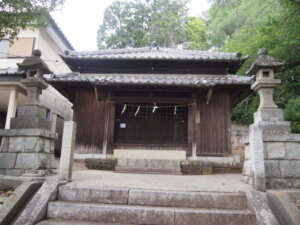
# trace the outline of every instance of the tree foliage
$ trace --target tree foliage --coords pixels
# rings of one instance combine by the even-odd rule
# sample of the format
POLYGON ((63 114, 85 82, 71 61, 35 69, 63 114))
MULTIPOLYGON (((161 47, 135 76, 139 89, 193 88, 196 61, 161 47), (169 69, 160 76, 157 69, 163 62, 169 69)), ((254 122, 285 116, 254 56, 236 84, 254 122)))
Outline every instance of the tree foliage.
POLYGON ((186 40, 185 47, 188 49, 201 50, 205 50, 209 48, 207 33, 207 28, 205 22, 202 18, 198 17, 193 17, 192 19, 191 17, 186 26, 186 40))
MULTIPOLYGON (((286 111, 289 100, 297 98, 300 94, 300 19, 300 8, 296 1, 292 0, 211 0, 212 5, 206 15, 206 19, 208 28, 209 39, 212 47, 221 51, 239 51, 247 55, 250 55, 250 59, 244 65, 239 72, 242 74, 246 71, 257 56, 257 50, 261 48, 268 48, 269 54, 281 61, 285 61, 286 65, 276 76, 282 80, 282 84, 275 89, 275 100, 279 107, 286 111)), ((237 106, 233 111, 233 119, 236 121, 249 124, 253 122, 252 116, 258 105, 259 99, 255 93, 237 106)), ((294 127, 294 131, 300 132, 300 130, 294 127)), ((294 117, 288 117, 293 121, 294 117)))
POLYGON ((192 48, 204 48, 208 47, 202 42, 206 42, 205 33, 206 31, 204 22, 199 18, 190 18, 188 15, 188 11, 187 4, 189 0, 134 0, 130 1, 115 1, 105 10, 103 21, 98 31, 98 48, 114 48, 137 47, 150 46, 153 42, 162 47, 176 47, 183 44, 187 45, 191 43, 192 48))
POLYGON ((29 25, 33 27, 42 27, 46 26, 48 22, 49 12, 53 11, 63 4, 64 0, 0 0, 0 40, 6 38, 11 40, 15 38, 21 29, 23 29, 29 25))
POLYGON ((286 104, 285 117, 286 119, 292 121, 291 128, 293 133, 294 132, 299 132, 300 130, 300 96, 297 96, 299 97, 289 100, 287 106, 286 104))

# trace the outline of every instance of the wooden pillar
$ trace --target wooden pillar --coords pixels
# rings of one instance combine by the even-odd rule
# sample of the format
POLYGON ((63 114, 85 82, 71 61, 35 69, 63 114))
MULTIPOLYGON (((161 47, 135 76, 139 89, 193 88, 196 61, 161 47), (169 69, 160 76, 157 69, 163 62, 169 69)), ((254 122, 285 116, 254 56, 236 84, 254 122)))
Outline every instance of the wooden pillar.
POLYGON ((104 128, 103 139, 102 154, 106 155, 107 154, 108 138, 109 125, 110 117, 110 113, 109 115, 110 110, 110 106, 109 102, 106 101, 105 104, 106 107, 105 114, 104 128))
POLYGON ((113 144, 114 139, 114 135, 115 121, 115 104, 111 102, 110 104, 110 108, 109 115, 110 115, 108 128, 108 132, 107 147, 107 154, 113 154, 114 146, 114 142, 113 144))
POLYGON ((5 129, 10 129, 11 118, 15 117, 16 113, 17 106, 18 94, 17 90, 14 88, 10 90, 9 99, 7 113, 5 127, 5 129))
POLYGON ((115 110, 115 106, 113 102, 107 101, 106 104, 105 120, 104 129, 103 143, 102 154, 106 155, 107 154, 113 154, 113 144, 114 128, 115 110))
POLYGON ((196 136, 196 96, 194 92, 193 94, 193 104, 189 105, 188 108, 188 149, 187 156, 197 157, 196 156, 197 147, 196 136))

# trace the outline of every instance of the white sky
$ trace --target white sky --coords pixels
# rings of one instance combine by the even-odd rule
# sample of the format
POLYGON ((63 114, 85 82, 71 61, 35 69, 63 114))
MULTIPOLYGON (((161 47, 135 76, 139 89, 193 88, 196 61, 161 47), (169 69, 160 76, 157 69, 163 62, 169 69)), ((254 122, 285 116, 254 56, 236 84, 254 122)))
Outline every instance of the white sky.
MULTIPOLYGON (((54 19, 74 48, 79 51, 90 50, 96 50, 97 48, 96 39, 97 35, 97 31, 99 27, 102 22, 103 17, 103 13, 106 7, 111 4, 115 0, 65 0, 65 3, 62 9, 58 12, 52 13, 54 19)), ((200 15, 209 8, 209 4, 207 0, 191 0, 190 7, 190 14, 193 16, 200 15)))

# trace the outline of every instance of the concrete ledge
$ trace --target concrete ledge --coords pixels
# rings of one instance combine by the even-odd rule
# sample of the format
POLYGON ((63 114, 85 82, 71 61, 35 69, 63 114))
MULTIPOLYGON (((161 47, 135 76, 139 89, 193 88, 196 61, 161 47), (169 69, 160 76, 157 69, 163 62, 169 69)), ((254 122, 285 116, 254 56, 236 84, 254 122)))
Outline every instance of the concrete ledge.
POLYGON ((96 154, 85 154, 75 153, 74 155, 74 159, 77 160, 84 160, 88 158, 99 159, 113 158, 113 155, 96 154))
POLYGON ((171 174, 181 174, 180 161, 181 160, 166 160, 144 159, 135 159, 119 158, 115 169, 116 172, 123 172, 144 173, 152 173, 171 174))
POLYGON ((48 208, 48 218, 51 219, 80 220, 96 221, 100 221, 103 223, 110 223, 133 224, 149 224, 150 220, 151 224, 168 225, 174 225, 174 208, 153 207, 143 206, 119 205, 106 204, 79 203, 63 202, 57 201, 55 202, 50 202, 48 208))
MULTIPOLYGON (((270 202, 270 206, 277 218, 281 225, 282 224, 295 225, 299 225, 300 223, 300 212, 295 203, 288 195, 288 191, 282 190, 271 190, 267 191, 267 196, 270 202)), ((299 190, 298 195, 300 195, 300 191, 299 190)))
POLYGON ((92 158, 88 158, 86 159, 85 160, 85 165, 88 169, 103 170, 109 170, 113 171, 115 170, 115 166, 117 162, 117 159, 104 159, 92 158))
POLYGON ((131 159, 149 159, 168 160, 185 160, 186 158, 186 151, 176 150, 137 150, 119 149, 115 149, 114 152, 114 158, 118 158, 118 159, 122 158, 131 159))
POLYGON ((59 185, 64 184, 66 183, 64 182, 60 182, 60 183, 53 181, 46 181, 39 190, 34 196, 23 211, 22 212, 15 222, 14 225, 33 225, 46 218, 48 202, 51 201, 55 200, 57 197, 57 193, 59 185))
POLYGON ((248 204, 248 208, 255 212, 256 218, 256 225, 280 225, 270 207, 269 208, 268 200, 265 193, 257 191, 248 191, 246 193, 248 204))
POLYGON ((238 163, 220 162, 205 161, 193 160, 183 160, 185 161, 181 161, 181 170, 184 175, 207 175, 225 173, 242 173, 243 165, 242 163, 238 163))
POLYGON ((33 182, 25 182, 22 184, 9 196, 1 207, 0 214, 0 225, 6 225, 11 223, 13 219, 17 218, 16 217, 36 191, 41 187, 42 183, 43 182, 35 182, 31 181, 33 182))
POLYGON ((31 181, 27 178, 11 176, 0 175, 0 190, 14 189, 14 190, 23 183, 27 181, 31 181))
POLYGON ((275 135, 269 134, 265 134, 263 135, 263 139, 264 141, 277 142, 300 142, 300 134, 285 134, 275 135))
POLYGON ((196 192, 174 191, 169 191, 145 189, 129 189, 129 195, 128 204, 133 205, 161 206, 170 207, 200 208, 229 209, 247 209, 246 197, 244 193, 228 193, 200 192, 196 192))
POLYGON ((58 199, 63 201, 84 202, 106 203, 111 204, 113 203, 118 204, 127 204, 128 200, 128 194, 129 188, 115 187, 86 187, 80 186, 82 187, 75 186, 65 185, 59 188, 59 192, 58 199))
POLYGON ((123 225, 119 223, 101 223, 97 222, 85 221, 79 220, 81 221, 71 220, 60 220, 52 219, 49 219, 42 221, 37 224, 38 225, 123 225))
POLYGON ((216 209, 212 210, 206 209, 193 209, 175 208, 175 225, 196 225, 194 224, 201 225, 230 225, 250 225, 255 224, 255 217, 253 213, 245 210, 222 210, 216 209))
POLYGON ((31 128, 33 129, 0 129, 0 136, 3 137, 12 137, 25 136, 23 137, 30 136, 39 136, 52 139, 57 139, 57 134, 52 132, 48 130, 36 128, 31 128))

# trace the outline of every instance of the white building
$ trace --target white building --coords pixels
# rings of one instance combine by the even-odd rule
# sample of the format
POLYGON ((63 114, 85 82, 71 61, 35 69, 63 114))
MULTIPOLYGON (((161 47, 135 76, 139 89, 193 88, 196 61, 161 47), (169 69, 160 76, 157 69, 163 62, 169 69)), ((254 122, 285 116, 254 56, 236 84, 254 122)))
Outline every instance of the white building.
MULTIPOLYGON (((65 73, 70 72, 69 68, 62 60, 59 54, 67 50, 74 50, 72 46, 66 38, 60 29, 51 17, 48 28, 34 30, 29 27, 19 33, 16 40, 12 44, 7 40, 1 40, 0 43, 0 129, 10 129, 10 119, 16 115, 17 106, 23 103, 27 95, 26 87, 19 82, 22 77, 16 73, 17 67, 16 63, 22 62, 26 57, 30 57, 33 50, 38 49, 42 52, 42 58, 49 67, 54 73, 65 73)), ((57 91, 53 87, 49 85, 49 88, 44 91, 43 92, 40 99, 42 104, 48 109, 47 119, 52 120, 52 131, 59 133, 59 139, 56 144, 56 149, 60 149, 61 137, 64 120, 71 120, 73 116, 72 104, 57 91)))

